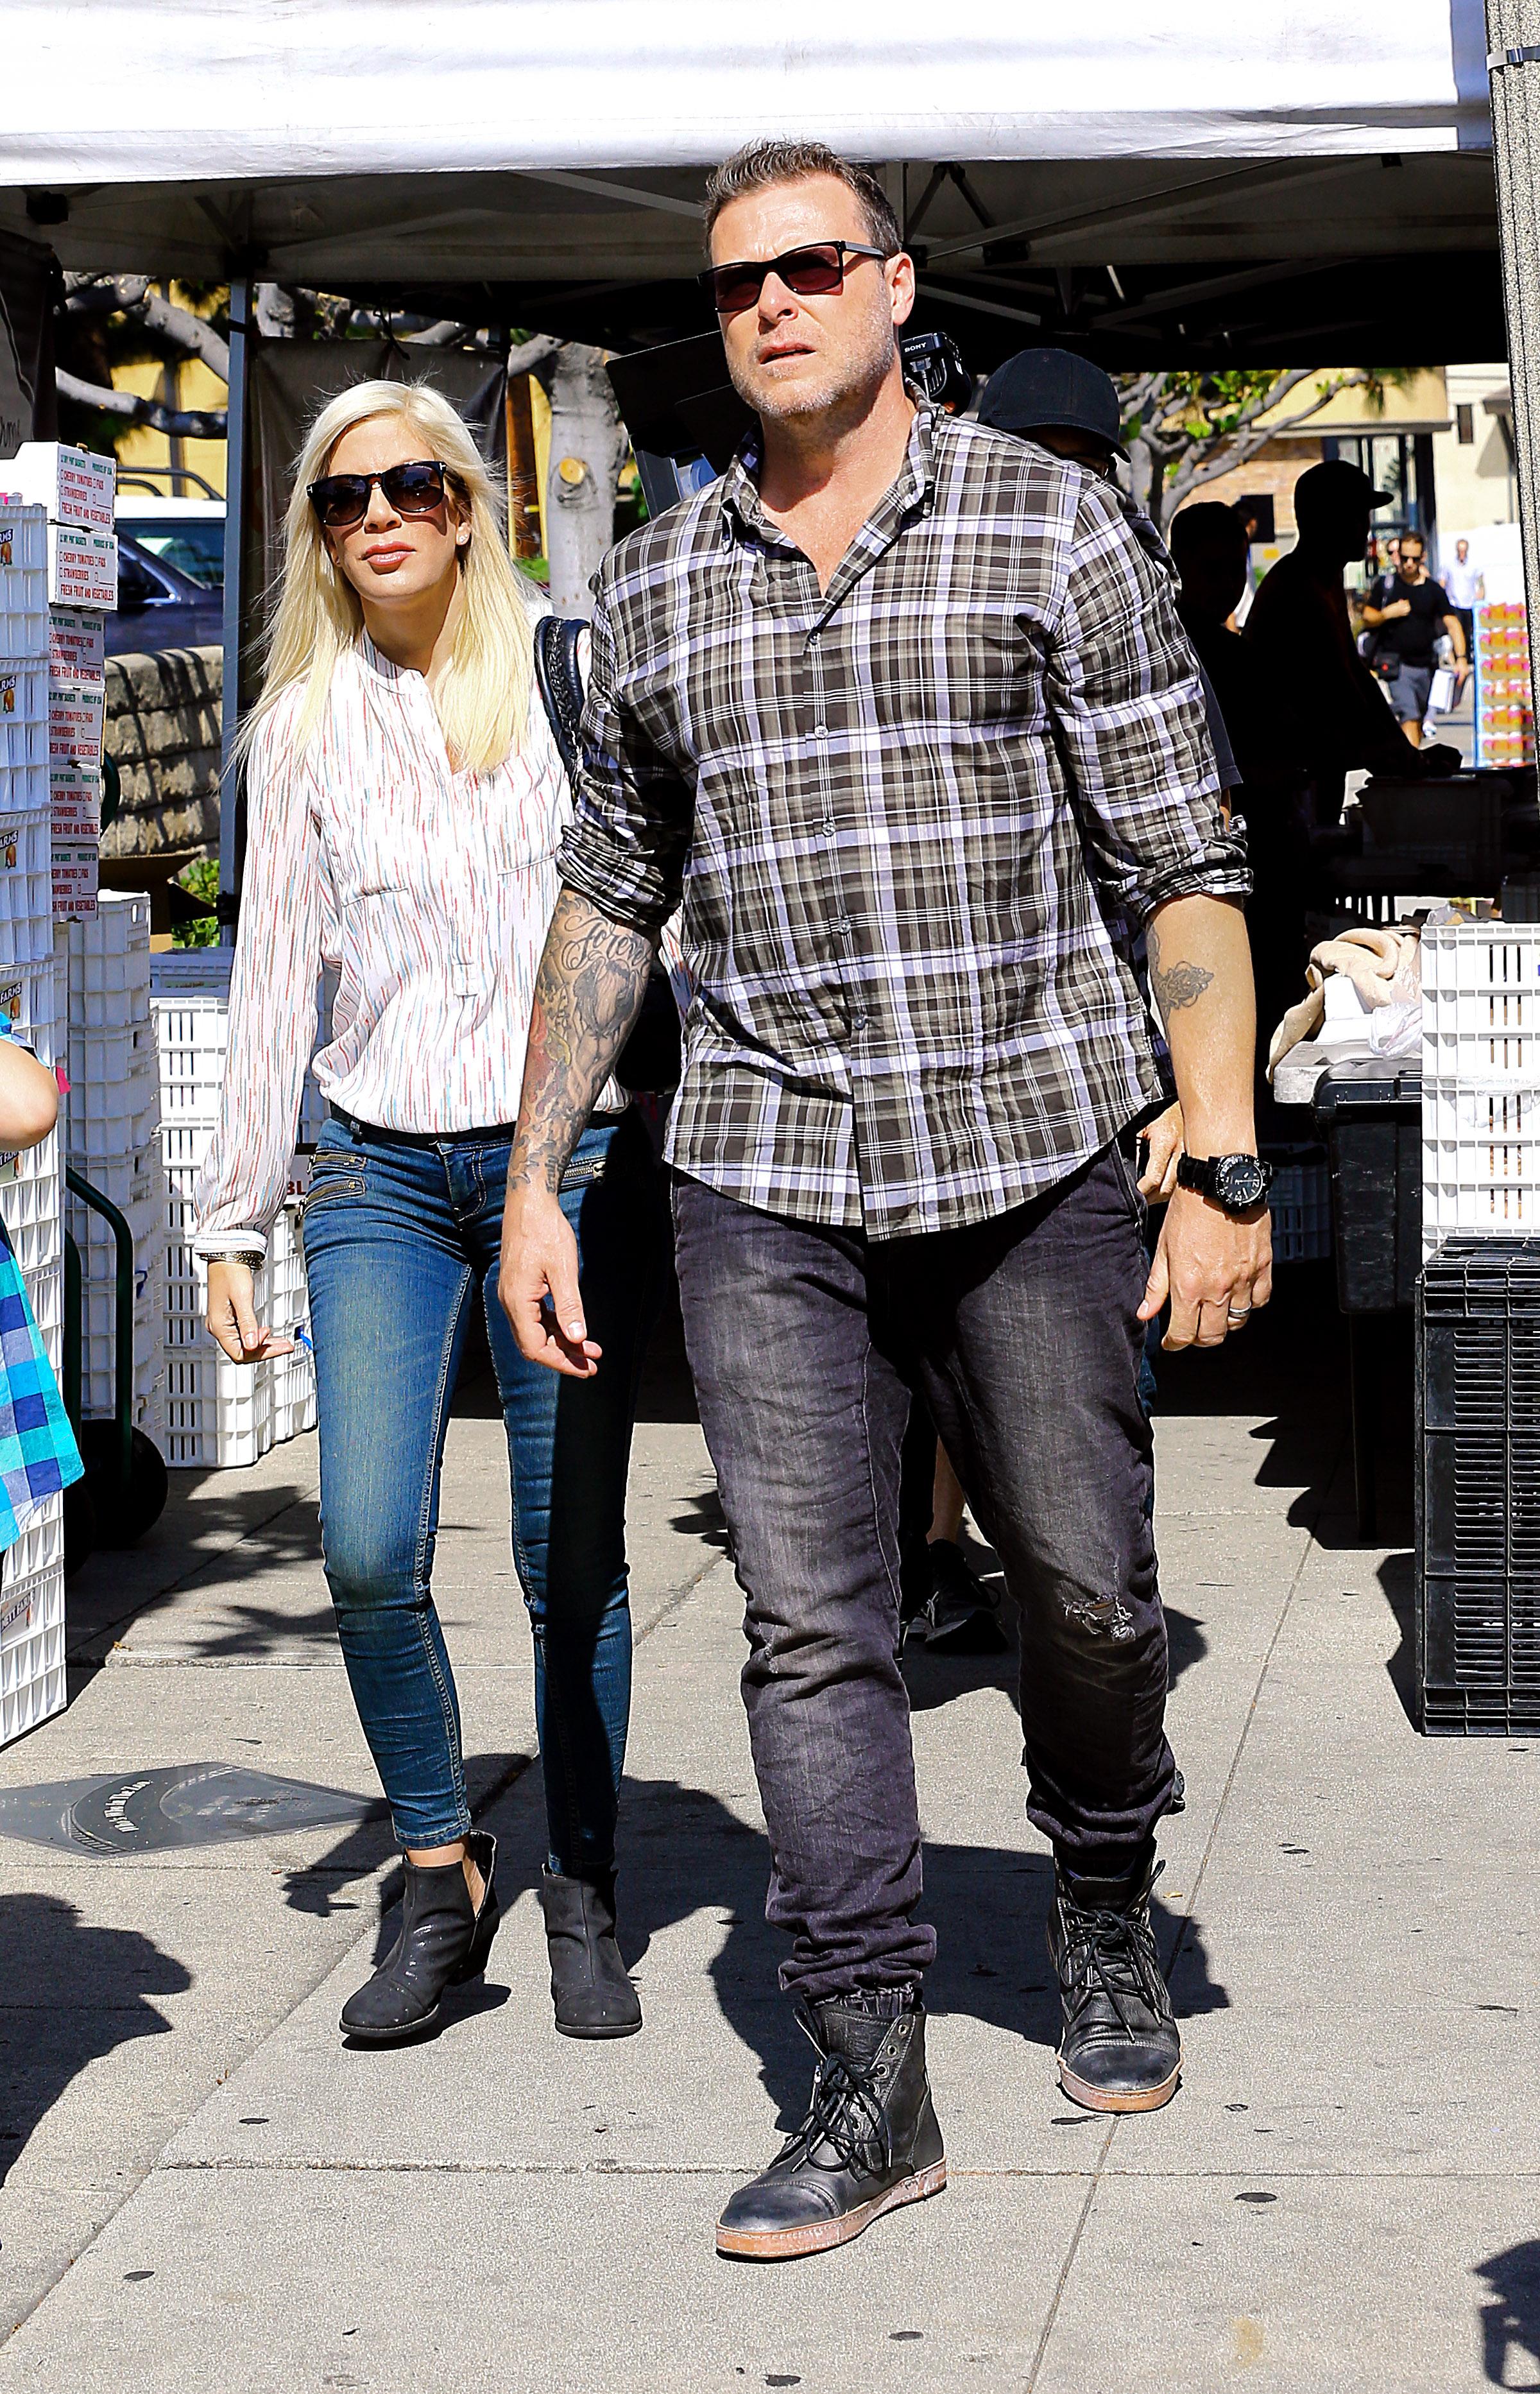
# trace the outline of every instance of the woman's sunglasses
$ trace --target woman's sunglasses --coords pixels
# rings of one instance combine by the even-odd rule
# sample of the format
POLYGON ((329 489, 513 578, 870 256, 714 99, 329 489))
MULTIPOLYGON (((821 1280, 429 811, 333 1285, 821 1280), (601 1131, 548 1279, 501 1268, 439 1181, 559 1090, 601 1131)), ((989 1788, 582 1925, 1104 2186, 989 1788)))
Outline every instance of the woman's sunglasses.
POLYGON ((375 474, 339 474, 325 476, 308 486, 308 494, 320 523, 328 530, 347 530, 362 520, 369 508, 372 489, 376 483, 389 506, 400 517, 426 517, 444 502, 447 467, 440 461, 421 461, 398 465, 375 474))
POLYGON ((837 240, 801 246, 769 260, 737 262, 707 269, 697 277, 719 315, 734 315, 757 304, 764 281, 773 272, 798 297, 836 293, 843 289, 846 258, 884 259, 895 253, 875 246, 837 240))

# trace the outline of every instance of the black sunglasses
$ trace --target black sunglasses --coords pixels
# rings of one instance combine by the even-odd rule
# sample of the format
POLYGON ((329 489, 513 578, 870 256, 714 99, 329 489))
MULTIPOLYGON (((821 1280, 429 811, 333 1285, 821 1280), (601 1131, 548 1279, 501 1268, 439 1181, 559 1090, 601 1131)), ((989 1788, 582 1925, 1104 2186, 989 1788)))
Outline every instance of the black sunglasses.
POLYGON ((440 461, 421 461, 401 464, 374 474, 339 474, 325 476, 308 486, 308 494, 320 523, 327 529, 344 530, 359 523, 367 513, 373 487, 377 484, 393 510, 401 517, 425 516, 443 504, 447 468, 440 461))
POLYGON ((764 281, 773 272, 797 296, 827 295, 843 289, 846 258, 885 259, 897 253, 875 246, 836 240, 800 246, 770 260, 739 262, 708 268, 696 278, 709 295, 717 314, 733 315, 757 304, 764 281))

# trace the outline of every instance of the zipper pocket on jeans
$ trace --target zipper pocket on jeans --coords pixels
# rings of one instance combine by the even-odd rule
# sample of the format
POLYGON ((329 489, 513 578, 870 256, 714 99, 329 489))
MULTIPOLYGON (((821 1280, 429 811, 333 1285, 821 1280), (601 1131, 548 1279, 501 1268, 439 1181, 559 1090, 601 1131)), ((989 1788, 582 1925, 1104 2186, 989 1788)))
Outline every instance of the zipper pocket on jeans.
POLYGON ((316 1206, 334 1199, 351 1196, 362 1196, 365 1192, 365 1180, 362 1174, 328 1174, 318 1184, 314 1179, 301 1204, 300 1213, 301 1228, 316 1206))

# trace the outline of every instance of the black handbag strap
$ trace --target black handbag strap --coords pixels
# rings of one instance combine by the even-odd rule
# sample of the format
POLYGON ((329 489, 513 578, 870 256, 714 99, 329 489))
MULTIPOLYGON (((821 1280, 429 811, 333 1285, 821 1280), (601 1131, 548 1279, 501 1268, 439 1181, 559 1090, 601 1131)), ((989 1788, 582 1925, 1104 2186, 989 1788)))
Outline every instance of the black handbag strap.
POLYGON ((570 782, 575 779, 581 756, 580 729, 584 700, 584 688, 579 660, 579 641, 586 626, 582 621, 546 615, 539 618, 534 626, 533 646, 535 678, 551 730, 570 782))

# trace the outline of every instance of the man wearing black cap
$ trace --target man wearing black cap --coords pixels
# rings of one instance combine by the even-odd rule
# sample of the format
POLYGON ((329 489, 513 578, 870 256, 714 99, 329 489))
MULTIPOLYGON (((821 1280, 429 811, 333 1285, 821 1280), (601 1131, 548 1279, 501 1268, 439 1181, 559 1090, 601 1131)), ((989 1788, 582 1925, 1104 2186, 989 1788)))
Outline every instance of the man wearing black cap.
POLYGON ((1317 780, 1317 820, 1335 821, 1340 815, 1345 770, 1363 767, 1398 777, 1444 775, 1459 770, 1460 751, 1441 743, 1415 749, 1395 720, 1381 686, 1357 651, 1343 590, 1343 568, 1366 553, 1372 510, 1388 503, 1389 493, 1375 491, 1367 476, 1344 459, 1313 466, 1296 483, 1294 493, 1298 546, 1274 565, 1258 588, 1244 632, 1270 669, 1281 703, 1289 709, 1288 744, 1304 756, 1317 780))
MULTIPOLYGON (((1049 346, 1019 352, 1000 366, 986 383, 977 409, 980 422, 1034 442, 1060 458, 1086 467, 1117 488, 1115 461, 1127 462, 1116 387, 1102 369, 1073 352, 1049 346)), ((1241 779, 1225 720, 1205 661, 1198 659, 1209 731, 1223 790, 1238 787, 1241 779)), ((1142 545, 1169 569, 1169 555, 1150 520, 1125 498, 1123 509, 1142 545)))
POLYGON ((987 381, 977 412, 981 422, 1034 441, 1055 454, 1110 477, 1113 457, 1126 461, 1127 453, 1122 440, 1121 412, 1115 386, 1102 370, 1073 351, 1048 347, 1024 350, 1007 360, 987 381))

